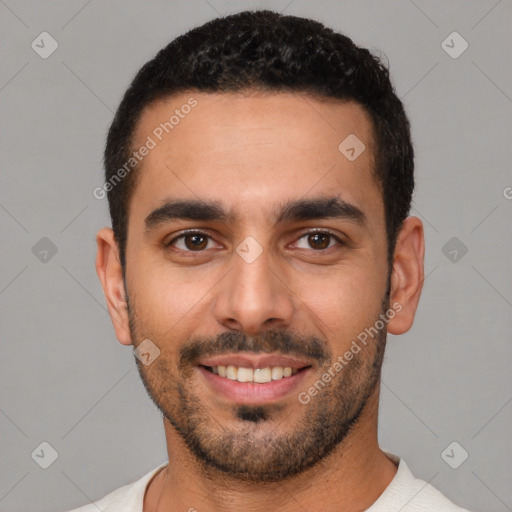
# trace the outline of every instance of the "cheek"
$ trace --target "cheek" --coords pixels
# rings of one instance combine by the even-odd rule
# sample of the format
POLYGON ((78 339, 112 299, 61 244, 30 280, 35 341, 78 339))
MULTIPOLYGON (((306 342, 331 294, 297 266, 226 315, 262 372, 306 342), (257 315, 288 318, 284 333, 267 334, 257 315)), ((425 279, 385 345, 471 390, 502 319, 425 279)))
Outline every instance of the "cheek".
POLYGON ((168 268, 160 268, 153 265, 150 270, 142 264, 140 269, 134 268, 133 274, 134 278, 130 282, 130 295, 134 296, 138 321, 155 331, 162 333, 171 328, 182 318, 190 312, 204 294, 201 283, 196 282, 190 275, 186 281, 175 268, 173 272, 168 268))
POLYGON ((187 268, 177 266, 168 261, 156 261, 149 256, 146 260, 142 258, 133 265, 132 274, 133 278, 130 282, 130 295, 134 294, 137 319, 137 325, 157 340, 171 348, 179 345, 193 333, 202 334, 207 325, 212 321, 211 312, 211 303, 217 290, 216 285, 225 273, 222 268, 212 268, 207 265, 187 268))
POLYGON ((318 327, 342 349, 347 344, 368 326, 373 325, 381 312, 382 300, 385 290, 384 276, 378 276, 366 269, 351 266, 329 274, 328 279, 318 277, 314 279, 308 278, 309 285, 300 287, 299 296, 314 314, 313 316, 319 319, 318 327))

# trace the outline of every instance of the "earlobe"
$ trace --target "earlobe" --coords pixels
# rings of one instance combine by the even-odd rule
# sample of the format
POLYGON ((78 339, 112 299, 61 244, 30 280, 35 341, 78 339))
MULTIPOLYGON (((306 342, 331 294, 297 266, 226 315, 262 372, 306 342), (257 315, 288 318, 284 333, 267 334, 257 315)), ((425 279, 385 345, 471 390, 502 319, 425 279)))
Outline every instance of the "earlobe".
POLYGON ((120 263, 118 247, 112 229, 108 228, 103 228, 98 233, 96 237, 97 247, 96 266, 96 270, 102 286, 106 300, 109 313, 119 342, 125 345, 131 345, 132 343, 129 327, 129 319, 123 277, 122 268, 120 263))
POLYGON ((416 217, 408 217, 404 222, 398 237, 394 253, 393 268, 391 278, 390 304, 400 304, 401 309, 397 315, 388 322, 387 331, 392 334, 402 334, 408 331, 412 326, 422 290, 424 278, 424 238, 423 225, 420 219, 416 217))

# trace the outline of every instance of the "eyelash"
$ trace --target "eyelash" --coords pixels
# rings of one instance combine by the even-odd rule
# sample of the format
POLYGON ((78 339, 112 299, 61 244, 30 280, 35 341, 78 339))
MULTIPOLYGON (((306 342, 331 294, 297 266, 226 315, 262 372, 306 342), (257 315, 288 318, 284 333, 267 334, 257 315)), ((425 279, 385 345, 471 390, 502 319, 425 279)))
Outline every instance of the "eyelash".
MULTIPOLYGON (((178 240, 183 239, 187 236, 195 235, 199 235, 207 238, 211 240, 213 238, 205 232, 198 230, 190 230, 182 233, 164 244, 165 248, 170 248, 178 240)), ((341 246, 345 245, 343 241, 335 234, 331 231, 327 229, 316 229, 305 232, 296 240, 299 240, 312 234, 323 234, 335 239, 336 242, 341 246)), ((177 249, 179 251, 193 254, 196 253, 200 253, 206 251, 204 249, 197 251, 177 249)), ((309 249, 315 252, 322 252, 332 248, 332 246, 324 249, 309 249)))

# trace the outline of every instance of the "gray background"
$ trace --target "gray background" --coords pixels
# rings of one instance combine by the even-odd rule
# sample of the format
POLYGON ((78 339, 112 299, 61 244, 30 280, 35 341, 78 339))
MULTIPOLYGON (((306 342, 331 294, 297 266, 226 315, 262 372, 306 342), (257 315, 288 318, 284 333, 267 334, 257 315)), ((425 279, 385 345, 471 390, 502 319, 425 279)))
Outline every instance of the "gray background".
MULTIPOLYGON (((91 191, 102 184, 101 159, 106 131, 122 95, 138 68, 175 36, 218 15, 250 8, 268 8, 314 18, 352 37, 356 43, 385 53, 399 97, 403 99, 412 123, 417 159, 417 185, 413 212, 424 220, 426 236, 426 281, 415 325, 405 336, 390 336, 383 377, 379 436, 382 447, 402 456, 416 475, 428 481, 461 506, 487 512, 512 510, 512 445, 510 441, 512 405, 510 330, 512 326, 511 219, 512 206, 511 135, 512 92, 511 41, 512 2, 508 1, 264 1, 45 1, 0 0, 1 67, 0 74, 1 158, 0 216, 1 244, 0 300, 2 356, 0 360, 0 511, 57 511, 84 504, 136 479, 167 459, 161 418, 141 385, 131 349, 116 342, 94 267, 96 230, 109 223, 106 200, 95 200, 91 191), (45 30, 60 44, 50 58, 42 59, 30 45, 45 30), (454 60, 440 44, 455 30, 470 44, 467 50, 454 60), (31 455, 46 440, 59 455, 49 469, 42 469, 31 455), (460 444, 449 452, 452 465, 461 460, 464 448, 470 457, 455 470, 440 455, 453 440, 460 444), (48 244, 47 237, 58 250, 53 256, 48 244)), ((461 40, 446 43, 458 50, 461 40)))

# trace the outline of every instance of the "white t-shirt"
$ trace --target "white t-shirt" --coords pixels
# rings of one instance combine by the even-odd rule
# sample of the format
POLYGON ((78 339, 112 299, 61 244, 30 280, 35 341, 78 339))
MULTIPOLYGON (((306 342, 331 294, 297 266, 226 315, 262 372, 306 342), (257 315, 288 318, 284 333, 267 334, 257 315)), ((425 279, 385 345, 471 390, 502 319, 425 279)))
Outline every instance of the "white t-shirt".
MULTIPOLYGON (((399 465, 397 472, 393 479, 374 504, 369 507, 365 512, 470 512, 455 505, 431 485, 423 480, 415 478, 404 461, 396 455, 386 452, 387 456, 399 465)), ((120 512, 143 512, 143 502, 146 488, 151 479, 162 468, 167 465, 166 461, 133 483, 124 486, 116 490, 94 503, 69 511, 70 512, 120 512)))

